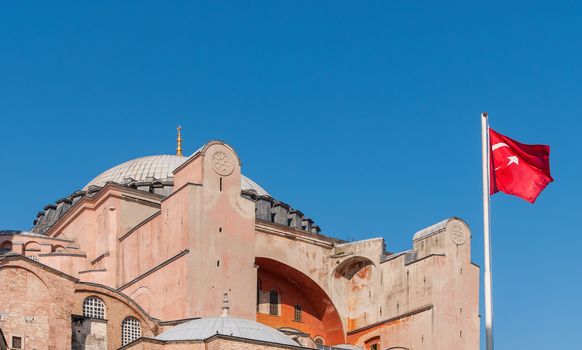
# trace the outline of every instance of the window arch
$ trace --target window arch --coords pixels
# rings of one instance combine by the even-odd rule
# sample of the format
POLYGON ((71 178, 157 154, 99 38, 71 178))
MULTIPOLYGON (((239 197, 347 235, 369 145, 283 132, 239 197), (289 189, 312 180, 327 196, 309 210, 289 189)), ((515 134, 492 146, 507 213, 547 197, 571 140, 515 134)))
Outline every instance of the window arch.
POLYGON ((279 314, 279 309, 280 295, 276 290, 272 289, 270 292, 269 297, 270 311, 270 315, 274 315, 278 316, 279 314))
POLYGON ((52 245, 52 250, 53 254, 55 252, 66 252, 66 250, 63 246, 59 245, 55 245, 53 247, 52 245))
POLYGON ((139 320, 133 317, 126 317, 122 322, 122 346, 130 343, 141 337, 141 326, 139 320))
POLYGON ((96 297, 92 296, 86 298, 83 303, 83 316, 92 318, 101 319, 105 319, 105 305, 103 301, 96 297))
POLYGON ((317 345, 325 345, 325 342, 323 338, 319 336, 317 336, 316 338, 315 336, 314 343, 317 345))
POLYGON ((365 349, 370 350, 380 350, 380 336, 375 336, 365 341, 365 349))

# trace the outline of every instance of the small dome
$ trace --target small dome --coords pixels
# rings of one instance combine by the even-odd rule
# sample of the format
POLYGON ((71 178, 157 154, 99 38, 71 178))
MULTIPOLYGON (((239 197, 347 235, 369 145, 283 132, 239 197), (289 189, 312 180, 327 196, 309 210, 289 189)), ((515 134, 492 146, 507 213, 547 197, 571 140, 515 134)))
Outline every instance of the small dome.
POLYGON ((362 348, 353 345, 347 344, 341 344, 339 345, 334 345, 333 347, 338 349, 355 350, 362 350, 362 348))
MULTIPOLYGON (((172 155, 156 155, 152 156, 147 156, 131 160, 118 165, 107 170, 96 177, 82 189, 86 191, 88 187, 93 185, 98 186, 103 186, 108 182, 123 183, 124 179, 130 178, 138 182, 145 181, 149 178, 153 178, 163 180, 173 178, 173 170, 186 161, 188 157, 172 155)), ((241 186, 242 190, 250 190, 254 191, 259 195, 270 195, 263 188, 250 179, 242 175, 241 178, 241 186)))
POLYGON ((213 318, 196 319, 176 326, 158 335, 156 339, 164 341, 191 340, 205 340, 217 334, 226 335, 241 338, 288 345, 298 346, 298 344, 281 332, 260 323, 254 321, 229 317, 217 317, 213 318))

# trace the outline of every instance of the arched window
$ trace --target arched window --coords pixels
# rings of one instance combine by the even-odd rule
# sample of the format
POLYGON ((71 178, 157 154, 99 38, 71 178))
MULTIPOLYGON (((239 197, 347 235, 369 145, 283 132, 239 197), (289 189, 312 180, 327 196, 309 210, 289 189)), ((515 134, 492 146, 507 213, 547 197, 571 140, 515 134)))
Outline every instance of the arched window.
POLYGON ((294 309, 294 321, 302 321, 302 309, 301 305, 297 304, 294 309))
POLYGON ((92 296, 86 298, 83 303, 83 316, 87 317, 99 319, 105 319, 105 306, 102 300, 96 297, 92 296))
POLYGON ((320 346, 325 345, 324 339, 318 336, 319 337, 315 337, 314 342, 316 345, 320 346))
POLYGON ((126 317, 122 323, 122 346, 130 343, 141 337, 141 326, 139 320, 133 317, 126 317))
POLYGON ((62 246, 58 245, 54 245, 53 247, 52 245, 52 252, 66 252, 66 249, 62 246))
POLYGON ((4 241, 0 246, 0 253, 7 252, 8 252, 12 251, 13 247, 13 245, 11 241, 4 241))
POLYGON ((39 255, 41 251, 41 247, 39 243, 34 241, 32 241, 25 244, 24 248, 25 256, 32 260, 37 261, 39 261, 38 255, 39 255))
POLYGON ((269 299, 270 307, 270 315, 279 315, 279 292, 278 294, 274 289, 270 291, 269 299))
POLYGON ((365 341, 365 349, 372 350, 380 350, 380 336, 375 336, 377 337, 374 337, 365 341))

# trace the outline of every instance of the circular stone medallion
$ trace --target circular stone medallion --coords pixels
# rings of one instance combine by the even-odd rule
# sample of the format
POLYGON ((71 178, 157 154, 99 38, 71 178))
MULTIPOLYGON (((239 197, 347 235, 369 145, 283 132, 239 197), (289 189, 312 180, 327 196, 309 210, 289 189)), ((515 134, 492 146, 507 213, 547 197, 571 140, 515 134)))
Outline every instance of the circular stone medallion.
POLYGON ((466 236, 464 231, 462 227, 459 225, 453 225, 451 228, 451 239, 455 244, 460 245, 464 244, 466 240, 466 236))
POLYGON ((230 175, 234 169, 234 165, 232 161, 226 153, 220 151, 216 151, 212 156, 211 162, 213 170, 218 174, 224 176, 230 175))

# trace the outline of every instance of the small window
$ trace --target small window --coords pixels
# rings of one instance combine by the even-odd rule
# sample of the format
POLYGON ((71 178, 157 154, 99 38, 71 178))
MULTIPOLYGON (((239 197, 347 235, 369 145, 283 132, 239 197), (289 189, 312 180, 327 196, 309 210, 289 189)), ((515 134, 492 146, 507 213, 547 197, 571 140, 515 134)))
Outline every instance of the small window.
POLYGON ((272 290, 271 289, 269 298, 270 302, 270 315, 276 315, 276 317, 279 313, 279 295, 276 290, 272 290))
POLYGON ((141 327, 140 323, 136 318, 132 317, 126 317, 122 323, 122 345, 126 345, 132 342, 141 337, 141 327))
POLYGON ((84 300, 83 307, 83 316, 87 317, 99 319, 105 319, 105 306, 102 300, 96 297, 89 297, 84 300))
POLYGON ((294 314, 294 321, 302 321, 302 309, 301 305, 297 305, 299 304, 295 305, 294 314))
POLYGON ((22 339, 21 337, 13 336, 12 339, 12 348, 17 349, 22 349, 22 339))
POLYGON ((314 341, 316 345, 321 346, 319 345, 323 346, 325 343, 323 339, 324 338, 318 337, 316 337, 314 341))
POLYGON ((7 252, 13 251, 12 250, 13 246, 12 242, 8 241, 6 241, 0 245, 0 253, 7 252))

